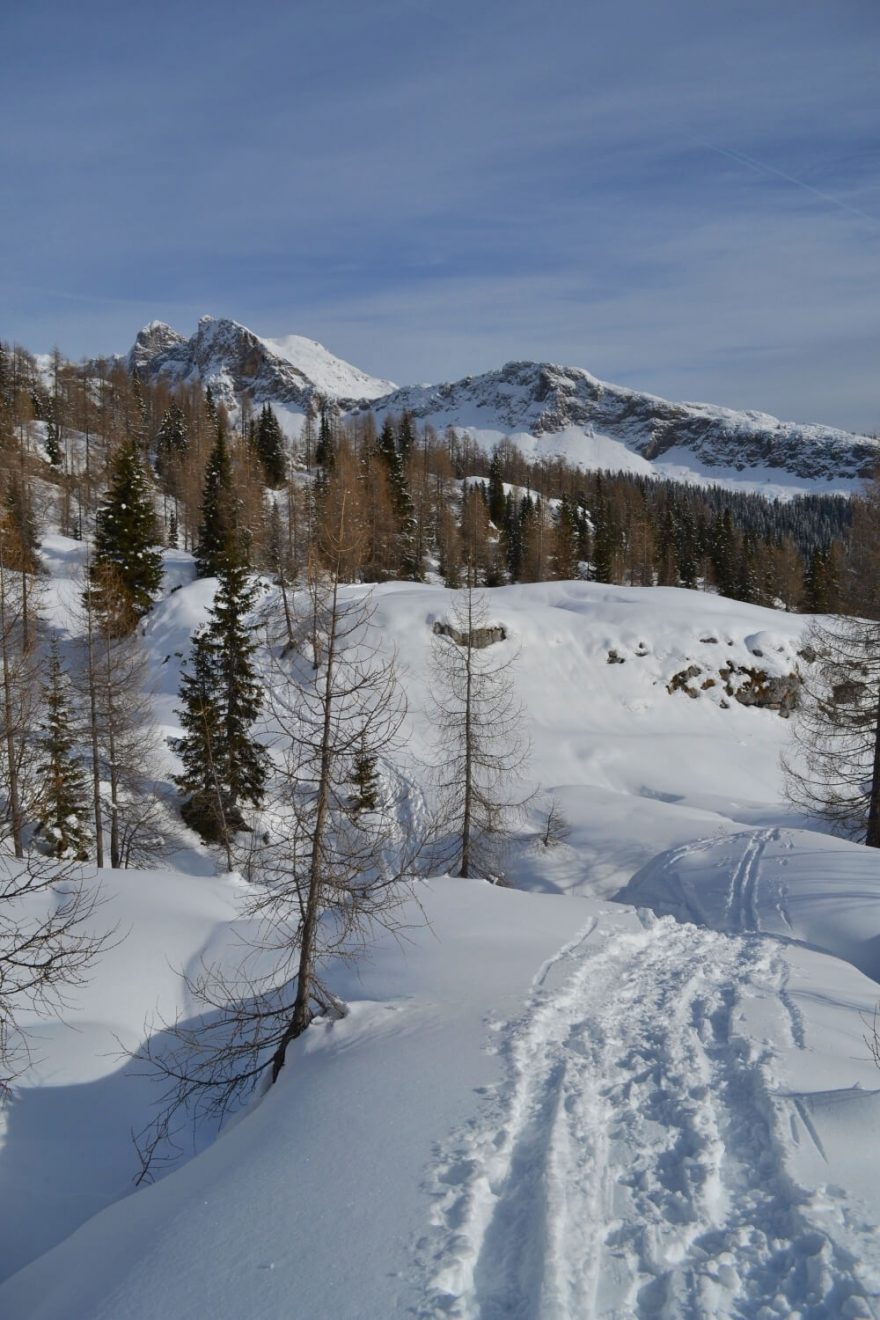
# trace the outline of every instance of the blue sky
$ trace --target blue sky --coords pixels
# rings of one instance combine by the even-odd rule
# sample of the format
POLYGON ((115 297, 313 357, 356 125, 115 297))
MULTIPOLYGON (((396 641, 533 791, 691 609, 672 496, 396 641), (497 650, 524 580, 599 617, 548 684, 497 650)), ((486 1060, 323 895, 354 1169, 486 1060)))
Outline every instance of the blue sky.
POLYGON ((264 335, 305 334, 372 373, 404 383, 455 378, 517 358, 552 359, 674 398, 703 399, 856 428, 880 430, 880 10, 876 0, 566 0, 279 0, 251 9, 225 1, 136 4, 31 0, 0 17, 0 335, 42 352, 57 344, 71 357, 126 349, 140 325, 156 317, 189 334, 202 313, 233 316, 264 335))

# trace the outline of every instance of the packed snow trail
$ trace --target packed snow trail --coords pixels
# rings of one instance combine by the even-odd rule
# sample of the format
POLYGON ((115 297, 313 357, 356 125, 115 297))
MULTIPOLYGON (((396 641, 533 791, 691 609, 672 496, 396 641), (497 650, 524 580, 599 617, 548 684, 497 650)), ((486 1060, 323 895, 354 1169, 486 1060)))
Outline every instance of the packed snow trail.
MULTIPOLYGON (((473 1123, 439 1157, 432 1174, 434 1230, 419 1242, 420 1263, 430 1280, 416 1314, 476 1320, 564 1320, 797 1316, 801 1320, 878 1315, 852 1256, 836 1238, 860 1241, 859 1258, 877 1264, 878 1248, 869 1226, 860 1229, 832 1191, 810 1192, 796 1185, 786 1170, 785 1153, 797 1104, 776 1092, 772 1050, 737 1033, 743 1006, 751 996, 778 1005, 781 1038, 797 1048, 803 1043, 782 998, 787 972, 776 942, 755 936, 729 936, 645 914, 641 926, 614 931, 593 948, 591 930, 540 977, 524 1015, 502 1038, 507 1075, 473 1123)), ((759 841, 742 868, 738 893, 746 910, 759 841)))

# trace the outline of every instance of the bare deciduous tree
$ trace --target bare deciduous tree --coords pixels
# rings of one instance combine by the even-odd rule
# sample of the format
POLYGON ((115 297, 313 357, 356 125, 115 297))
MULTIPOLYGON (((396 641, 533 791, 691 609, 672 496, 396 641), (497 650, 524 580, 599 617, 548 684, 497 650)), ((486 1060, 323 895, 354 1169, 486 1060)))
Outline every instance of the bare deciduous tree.
POLYGON ((263 815, 263 843, 250 858, 250 874, 261 883, 246 908, 258 931, 234 975, 209 966, 187 984, 206 1014, 197 1024, 174 1024, 164 1038, 147 1043, 139 1057, 168 1082, 157 1121, 139 1138, 143 1177, 148 1176, 158 1154, 173 1139, 174 1125, 182 1116, 222 1118, 229 1108, 262 1080, 268 1086, 278 1078, 290 1046, 317 1014, 343 1014, 344 1008, 326 982, 324 969, 331 960, 356 956, 377 925, 396 929, 418 848, 412 822, 405 819, 404 783, 387 762, 406 712, 392 657, 381 652, 368 595, 340 591, 339 570, 352 550, 345 538, 344 501, 335 533, 324 532, 323 561, 331 568, 311 571, 307 589, 293 598, 295 646, 289 646, 287 620, 281 621, 268 702, 277 766, 263 815), (374 810, 359 809, 354 791, 357 758, 368 754, 383 770, 374 810))
POLYGON ((22 861, 6 856, 0 857, 0 1095, 28 1060, 27 1040, 19 1025, 22 1012, 50 1013, 63 1007, 72 988, 85 982, 87 969, 111 935, 94 933, 90 921, 98 900, 97 891, 86 883, 80 868, 32 853, 22 861))
POLYGON ((438 745, 438 761, 435 777, 440 800, 440 816, 449 834, 449 858, 457 875, 497 878, 500 846, 529 798, 519 792, 529 750, 523 731, 523 710, 514 690, 513 671, 517 654, 495 640, 487 603, 482 595, 469 586, 460 593, 453 606, 451 624, 433 637, 431 698, 438 745))
POLYGON ((798 707, 792 720, 792 746, 782 759, 788 796, 796 805, 829 821, 838 832, 874 847, 880 847, 880 624, 865 620, 840 617, 828 623, 812 622, 805 635, 803 651, 806 661, 798 707))
POLYGON ((88 745, 97 866, 104 866, 105 843, 109 843, 110 867, 117 868, 148 860, 161 852, 160 809, 154 801, 154 774, 158 745, 149 694, 149 677, 146 657, 137 632, 120 637, 113 627, 106 628, 92 605, 91 592, 83 591, 81 664, 74 678, 83 709, 83 741, 88 745))
POLYGON ((544 813, 544 821, 541 831, 541 842, 544 847, 549 849, 557 846, 568 838, 571 832, 571 826, 563 811, 555 794, 550 794, 544 813))

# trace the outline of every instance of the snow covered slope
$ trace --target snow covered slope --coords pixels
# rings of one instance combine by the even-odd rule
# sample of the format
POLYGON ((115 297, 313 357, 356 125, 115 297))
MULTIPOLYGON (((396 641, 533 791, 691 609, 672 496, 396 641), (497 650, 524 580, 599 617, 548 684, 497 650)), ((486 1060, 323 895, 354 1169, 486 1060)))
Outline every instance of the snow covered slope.
MULTIPOLYGON (((332 985, 352 1006, 347 1019, 315 1023, 297 1044, 277 1086, 210 1146, 151 1187, 128 1195, 135 1166, 124 1135, 145 1122, 150 1088, 115 1053, 114 1034, 131 1041, 156 1003, 191 1013, 167 967, 235 954, 237 880, 204 873, 208 855, 195 849, 183 873, 106 874, 106 910, 128 937, 97 969, 87 997, 69 1017, 78 1034, 44 1027, 39 1064, 15 1091, 0 1152, 0 1196, 15 1207, 15 1230, 4 1236, 6 1270, 24 1266, 0 1285, 0 1314, 13 1320, 240 1320, 381 1320, 409 1316, 471 1320, 687 1320, 880 1316, 880 1078, 862 1038, 880 991, 880 856, 819 833, 782 803, 777 758, 789 726, 779 713, 736 700, 746 668, 784 680, 796 665, 803 619, 688 591, 550 582, 489 592, 490 612, 509 630, 498 656, 520 651, 515 673, 533 749, 530 779, 541 788, 506 860, 513 889, 441 877, 418 884, 402 940, 385 934, 363 962, 335 969, 332 985), (551 791, 563 806, 572 832, 552 850, 539 843, 541 812, 551 791), (691 697, 674 678, 696 667, 691 697)), ((432 738, 424 693, 432 623, 447 613, 450 593, 427 585, 389 584, 376 590, 379 636, 400 654, 411 709, 407 748, 423 754, 432 738)), ((211 583, 190 583, 178 555, 176 585, 147 623, 161 724, 171 733, 179 654, 210 600, 211 583)), ((51 552, 59 570, 78 549, 56 537, 51 552)))
POLYGON ((880 464, 880 441, 827 427, 785 422, 760 412, 741 412, 701 403, 677 403, 600 381, 584 370, 546 363, 512 362, 498 370, 450 383, 399 388, 369 376, 337 358, 316 342, 293 335, 278 339, 261 338, 236 322, 203 317, 195 334, 188 340, 164 324, 155 321, 140 331, 127 359, 130 366, 147 375, 205 382, 232 408, 244 390, 258 403, 269 401, 287 412, 302 410, 315 391, 339 401, 343 409, 355 413, 369 406, 382 415, 407 409, 440 432, 449 425, 469 433, 487 450, 507 435, 532 458, 559 455, 583 467, 635 472, 786 497, 799 492, 850 492, 880 464))

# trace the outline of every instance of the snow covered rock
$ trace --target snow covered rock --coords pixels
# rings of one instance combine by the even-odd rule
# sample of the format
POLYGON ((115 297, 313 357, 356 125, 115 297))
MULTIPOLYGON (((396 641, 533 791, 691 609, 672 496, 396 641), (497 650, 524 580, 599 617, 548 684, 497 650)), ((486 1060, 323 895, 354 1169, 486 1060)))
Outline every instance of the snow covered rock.
POLYGON ((278 340, 263 339, 233 320, 203 316, 190 339, 155 321, 140 331, 128 356, 129 366, 150 378, 162 377, 182 382, 197 381, 210 386, 218 399, 234 409, 241 394, 246 393, 255 401, 303 408, 315 393, 335 400, 360 401, 393 391, 393 383, 376 379, 336 357, 315 341, 292 335, 278 340))

